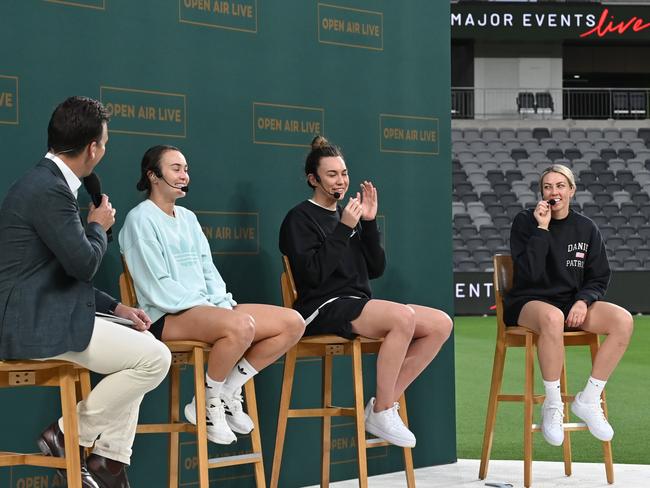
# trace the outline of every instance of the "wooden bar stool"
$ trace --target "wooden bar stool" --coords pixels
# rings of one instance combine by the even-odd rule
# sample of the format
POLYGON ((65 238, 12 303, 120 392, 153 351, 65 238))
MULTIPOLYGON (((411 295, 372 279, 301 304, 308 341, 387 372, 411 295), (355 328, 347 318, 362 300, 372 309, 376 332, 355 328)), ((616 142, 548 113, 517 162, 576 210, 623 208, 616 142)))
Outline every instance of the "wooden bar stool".
MULTIPOLYGON (((265 488, 262 450, 254 383, 252 379, 243 386, 249 415, 255 426, 251 434, 252 453, 218 457, 208 459, 208 445, 205 407, 196 409, 196 426, 180 420, 180 391, 181 385, 180 376, 181 366, 188 365, 193 367, 196 405, 205 405, 205 389, 204 366, 211 348, 210 344, 197 341, 163 341, 172 353, 172 362, 169 374, 169 422, 158 424, 139 424, 136 433, 169 433, 169 488, 177 488, 179 484, 179 433, 184 432, 196 433, 199 480, 199 488, 209 488, 209 479, 208 470, 246 464, 253 464, 257 488, 265 488)), ((137 306, 137 301, 133 281, 123 258, 124 271, 120 276, 120 291, 122 303, 129 306, 137 306)))
MULTIPOLYGON (((533 405, 543 403, 545 396, 534 394, 534 360, 537 335, 524 327, 506 327, 503 318, 503 295, 512 287, 513 265, 511 256, 496 254, 494 258, 494 288, 497 316, 497 334, 490 392, 489 396, 479 474, 479 479, 486 479, 499 401, 524 402, 524 487, 530 487, 532 478, 532 433, 541 431, 541 425, 533 423, 533 405), (525 389, 524 394, 502 394, 501 390, 506 354, 508 347, 525 347, 525 389)), ((564 346, 589 346, 592 363, 599 349, 599 335, 584 331, 564 332, 564 346)), ((572 457, 570 432, 588 430, 585 423, 564 423, 565 433, 563 451, 565 474, 570 477, 572 457)), ((612 484, 614 480, 611 441, 603 442, 605 470, 608 483, 612 484)), ((569 403, 576 397, 567 393, 566 362, 561 373, 561 392, 564 403, 564 418, 569 419, 569 403)), ((603 391, 602 396, 602 410, 607 416, 607 407, 603 391)))
MULTIPOLYGON (((363 391, 362 354, 378 352, 382 340, 360 337, 350 340, 334 335, 306 336, 286 353, 279 413, 270 487, 277 488, 279 480, 284 442, 288 418, 301 418, 318 417, 322 418, 322 446, 321 487, 330 486, 331 416, 349 416, 354 418, 356 427, 357 456, 360 487, 368 487, 367 460, 366 449, 392 445, 378 438, 366 439, 363 391), (322 408, 291 409, 290 404, 293 382, 297 359, 304 357, 319 357, 323 359, 322 380, 322 408), (352 366, 354 397, 354 406, 350 408, 332 406, 332 380, 333 356, 348 355, 352 357, 352 366)), ((283 256, 284 271, 281 277, 283 304, 290 309, 298 296, 287 256, 283 256)), ((411 448, 403 448, 406 478, 408 488, 415 488, 415 481, 411 448)), ((401 396, 399 413, 404 423, 408 426, 405 396, 401 396)))
POLYGON ((59 387, 65 437, 65 457, 54 457, 36 453, 0 452, 0 467, 26 465, 65 469, 68 488, 81 488, 78 427, 76 406, 77 402, 77 386, 80 390, 81 398, 85 398, 90 391, 90 379, 88 370, 71 362, 55 360, 38 361, 34 360, 13 360, 9 361, 0 361, 0 387, 48 386, 59 387))

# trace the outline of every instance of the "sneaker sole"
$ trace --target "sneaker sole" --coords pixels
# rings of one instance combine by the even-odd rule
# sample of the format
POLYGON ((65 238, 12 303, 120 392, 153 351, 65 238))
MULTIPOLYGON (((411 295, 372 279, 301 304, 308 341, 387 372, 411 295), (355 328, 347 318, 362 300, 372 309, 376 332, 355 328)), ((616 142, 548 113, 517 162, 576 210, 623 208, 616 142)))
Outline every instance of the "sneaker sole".
POLYGON ((415 447, 416 443, 405 439, 392 436, 381 433, 379 429, 375 429, 373 425, 366 422, 365 425, 365 430, 369 433, 394 445, 405 448, 411 448, 415 447))
POLYGON ((573 409, 573 403, 571 409, 572 413, 582 420, 585 424, 589 430, 590 433, 597 439, 603 442, 608 442, 612 440, 614 435, 612 431, 612 435, 607 437, 605 436, 600 436, 595 433, 589 426, 585 419, 577 412, 573 409))
POLYGON ((232 431, 239 434, 244 435, 250 434, 252 431, 254 427, 247 430, 235 424, 230 422, 227 416, 226 417, 226 421, 228 425, 232 431))
POLYGON ((564 441, 564 437, 559 443, 556 443, 551 440, 545 435, 544 431, 542 431, 542 434, 545 440, 549 445, 557 447, 562 445, 564 441))
MULTIPOLYGON (((184 415, 187 421, 192 424, 196 426, 196 417, 194 409, 191 408, 191 404, 187 404, 184 409, 184 415)), ((238 439, 230 440, 222 439, 212 435, 208 429, 207 436, 208 440, 214 443, 224 445, 228 445, 234 443, 238 439)))

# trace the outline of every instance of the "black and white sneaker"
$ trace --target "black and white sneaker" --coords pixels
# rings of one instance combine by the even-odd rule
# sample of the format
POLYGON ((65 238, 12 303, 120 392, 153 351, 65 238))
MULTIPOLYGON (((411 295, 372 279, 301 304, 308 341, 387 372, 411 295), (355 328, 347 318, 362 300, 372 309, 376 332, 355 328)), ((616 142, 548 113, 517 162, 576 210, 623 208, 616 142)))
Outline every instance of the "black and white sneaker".
POLYGON ((226 421, 231 430, 240 434, 248 434, 253 430, 254 424, 252 420, 243 410, 243 399, 240 387, 232 396, 228 396, 225 392, 221 392, 221 401, 223 402, 226 421))
MULTIPOLYGON (((230 444, 238 440, 226 421, 223 402, 216 398, 206 398, 206 413, 207 435, 208 439, 213 442, 219 444, 230 444)), ((185 419, 196 426, 196 404, 194 396, 192 401, 184 407, 184 411, 185 419)))

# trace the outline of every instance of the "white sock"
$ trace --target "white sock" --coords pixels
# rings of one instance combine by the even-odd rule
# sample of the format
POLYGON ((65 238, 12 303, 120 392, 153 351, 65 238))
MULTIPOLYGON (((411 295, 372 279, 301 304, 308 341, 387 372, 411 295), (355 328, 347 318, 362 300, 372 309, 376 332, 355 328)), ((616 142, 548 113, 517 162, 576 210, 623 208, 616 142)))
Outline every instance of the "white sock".
POLYGON ((222 390, 224 385, 224 381, 216 381, 209 377, 206 371, 205 379, 206 381, 206 398, 216 398, 220 396, 222 390))
POLYGON ((546 402, 553 402, 557 403, 558 402, 562 402, 560 384, 560 380, 550 381, 543 380, 545 390, 546 398, 546 402))
POLYGON ((232 396, 250 379, 258 373, 246 359, 242 358, 234 367, 226 378, 223 390, 225 395, 232 396))
POLYGON ((590 376, 583 391, 581 392, 580 397, 580 401, 583 403, 598 403, 600 399, 601 394, 607 382, 606 380, 599 380, 594 378, 590 376))

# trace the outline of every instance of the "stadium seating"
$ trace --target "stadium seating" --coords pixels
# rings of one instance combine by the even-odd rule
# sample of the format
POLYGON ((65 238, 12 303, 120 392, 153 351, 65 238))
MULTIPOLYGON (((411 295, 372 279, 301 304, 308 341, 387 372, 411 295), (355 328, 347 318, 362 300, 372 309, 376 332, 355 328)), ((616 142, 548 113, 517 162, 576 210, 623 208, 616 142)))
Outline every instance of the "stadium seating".
MULTIPOLYGON (((605 128, 486 128, 452 128, 452 160, 454 243, 454 270, 491 271, 490 255, 499 249, 507 250, 509 246, 509 231, 513 218, 525 208, 533 208, 539 198, 539 175, 552 164, 563 164, 571 168, 576 176, 578 187, 572 208, 591 218, 599 227, 605 241, 612 268, 629 270, 650 269, 650 139, 650 128, 605 128)), ((522 109, 536 109, 540 103, 533 93, 521 93, 519 99, 522 109)))

